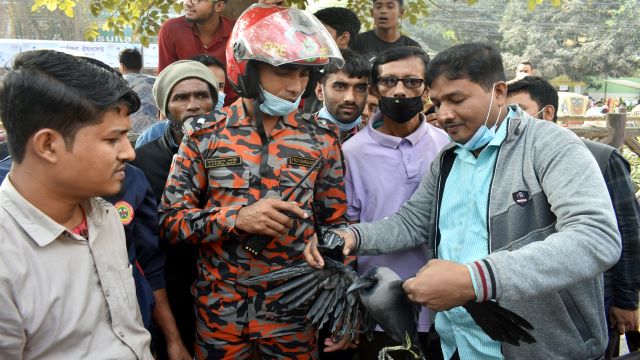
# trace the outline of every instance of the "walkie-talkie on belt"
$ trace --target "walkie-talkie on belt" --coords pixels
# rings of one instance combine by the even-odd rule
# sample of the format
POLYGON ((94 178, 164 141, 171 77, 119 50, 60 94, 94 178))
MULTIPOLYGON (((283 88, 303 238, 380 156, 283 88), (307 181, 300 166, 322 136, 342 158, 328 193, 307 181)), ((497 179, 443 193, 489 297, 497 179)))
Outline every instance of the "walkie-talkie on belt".
MULTIPOLYGON (((263 235, 255 235, 248 238, 244 241, 242 245, 244 250, 245 250, 254 256, 261 254, 261 253, 271 239, 263 235)), ((313 164, 308 170, 305 174, 295 185, 288 194, 282 196, 280 200, 284 201, 288 201, 294 193, 300 186, 320 164, 322 159, 321 155, 313 164)))

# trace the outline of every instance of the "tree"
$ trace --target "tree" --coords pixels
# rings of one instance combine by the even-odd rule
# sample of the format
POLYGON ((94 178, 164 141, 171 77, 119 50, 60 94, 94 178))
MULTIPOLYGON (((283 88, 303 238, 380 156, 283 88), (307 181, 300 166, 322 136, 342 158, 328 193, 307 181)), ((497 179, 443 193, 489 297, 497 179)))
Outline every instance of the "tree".
POLYGON ((522 60, 529 60, 548 78, 563 74, 567 75, 574 80, 583 80, 589 76, 604 77, 630 76, 640 67, 640 55, 637 50, 640 46, 640 39, 637 35, 638 20, 640 16, 640 6, 636 0, 609 0, 602 2, 587 0, 573 0, 564 2, 560 8, 553 8, 546 4, 539 5, 534 12, 521 13, 516 10, 525 0, 514 0, 507 3, 500 29, 504 39, 501 43, 505 58, 505 63, 513 65, 522 60))
MULTIPOLYGON (((182 5, 181 0, 46 0, 33 0, 32 11, 38 11, 43 8, 52 11, 58 9, 63 11, 66 15, 71 17, 75 16, 75 9, 78 3, 88 2, 91 14, 95 17, 104 12, 109 14, 108 20, 102 24, 95 22, 85 31, 85 38, 92 41, 98 34, 98 27, 102 26, 104 30, 112 30, 116 36, 123 36, 125 27, 133 28, 133 38, 140 41, 145 47, 149 42, 149 37, 157 34, 163 21, 169 18, 171 9, 176 13, 182 12, 182 5)), ((428 1, 420 0, 405 0, 405 16, 411 24, 416 24, 418 20, 427 16, 431 7, 437 5, 433 0, 428 1)), ((371 0, 344 0, 344 5, 358 14, 365 28, 372 27, 369 12, 371 6, 371 0)), ((228 13, 235 17, 256 0, 234 0, 228 4, 228 13)), ((292 5, 301 8, 305 8, 311 0, 287 0, 292 5)), ((530 8, 545 1, 555 4, 562 0, 525 0, 530 8)), ((477 0, 463 0, 462 2, 470 5, 475 4, 477 0)), ((457 0, 446 0, 451 3, 457 0)))

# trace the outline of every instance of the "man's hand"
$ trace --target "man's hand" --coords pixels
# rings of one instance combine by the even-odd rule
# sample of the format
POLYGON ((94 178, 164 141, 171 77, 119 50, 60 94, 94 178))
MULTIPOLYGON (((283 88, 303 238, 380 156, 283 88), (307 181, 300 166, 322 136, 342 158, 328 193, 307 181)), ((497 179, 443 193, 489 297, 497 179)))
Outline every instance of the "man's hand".
POLYGON ((287 202, 276 199, 262 199, 251 205, 244 207, 239 210, 236 218, 235 227, 238 230, 250 234, 255 234, 266 235, 272 237, 278 237, 286 235, 294 223, 290 216, 294 216, 305 220, 309 215, 305 212, 293 202, 287 202))
POLYGON ((193 358, 188 351, 180 338, 178 338, 177 341, 167 341, 167 355, 170 360, 190 360, 193 358))
POLYGON ((348 337, 346 335, 343 339, 336 343, 330 338, 325 338, 324 343, 325 347, 323 352, 332 352, 344 350, 351 348, 357 348, 358 342, 357 340, 354 342, 349 341, 348 337))
POLYGON ((421 268, 414 278, 409 279, 404 282, 403 287, 410 300, 437 311, 444 311, 464 304, 471 300, 475 300, 475 293, 470 273, 465 265, 460 264, 445 260, 433 259, 421 268))
POLYGON ((629 331, 638 330, 639 325, 638 314, 638 309, 630 310, 622 309, 612 305, 609 311, 609 323, 611 328, 615 328, 620 335, 624 334, 629 331))
MULTIPOLYGON (((324 266, 324 262, 323 258, 318 249, 317 244, 318 240, 316 235, 314 235, 307 244, 303 253, 305 259, 309 265, 319 269, 322 269, 324 266)), ((328 230, 334 232, 344 238, 345 242, 343 249, 343 254, 347 257, 355 247, 355 240, 352 235, 351 232, 342 230, 328 230)))

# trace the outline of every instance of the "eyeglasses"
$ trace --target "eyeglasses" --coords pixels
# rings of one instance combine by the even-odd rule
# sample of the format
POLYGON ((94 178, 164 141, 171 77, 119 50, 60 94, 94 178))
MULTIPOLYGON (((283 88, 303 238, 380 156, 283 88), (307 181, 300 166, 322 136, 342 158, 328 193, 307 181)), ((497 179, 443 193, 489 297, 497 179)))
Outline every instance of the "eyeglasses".
POLYGON ((222 0, 213 1, 209 0, 181 0, 182 3, 186 4, 188 3, 193 5, 197 5, 201 3, 202 2, 213 2, 224 1, 222 0))
POLYGON ((419 88, 423 84, 424 80, 417 78, 407 78, 401 79, 394 77, 388 76, 383 77, 379 77, 377 83, 382 86, 387 87, 395 87, 401 80, 406 88, 419 88))

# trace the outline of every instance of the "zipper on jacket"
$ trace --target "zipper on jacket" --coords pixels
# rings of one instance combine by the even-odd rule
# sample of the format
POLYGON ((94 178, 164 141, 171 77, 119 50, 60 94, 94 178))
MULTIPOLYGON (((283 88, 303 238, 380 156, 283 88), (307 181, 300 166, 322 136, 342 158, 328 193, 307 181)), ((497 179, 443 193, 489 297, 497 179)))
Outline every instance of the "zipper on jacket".
POLYGON ((442 179, 442 166, 444 162, 444 158, 446 154, 442 154, 440 161, 440 171, 438 177, 438 183, 436 195, 437 206, 436 207, 435 222, 436 220, 435 228, 436 230, 435 235, 435 239, 434 254, 435 258, 438 258, 438 249, 440 240, 439 235, 440 234, 439 227, 439 215, 441 203, 440 194, 440 190, 442 179))
POLYGON ((491 254, 492 250, 491 237, 491 227, 489 209, 490 211, 491 196, 492 188, 495 176, 497 165, 501 150, 504 144, 507 140, 509 133, 509 127, 510 123, 508 121, 506 125, 507 126, 506 131, 507 135, 497 151, 496 158, 489 186, 487 206, 486 216, 487 226, 487 240, 488 254, 491 254))

